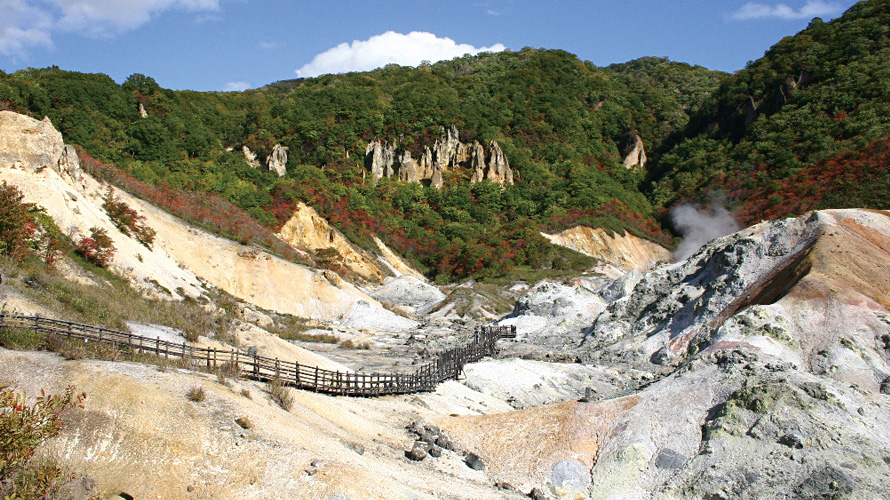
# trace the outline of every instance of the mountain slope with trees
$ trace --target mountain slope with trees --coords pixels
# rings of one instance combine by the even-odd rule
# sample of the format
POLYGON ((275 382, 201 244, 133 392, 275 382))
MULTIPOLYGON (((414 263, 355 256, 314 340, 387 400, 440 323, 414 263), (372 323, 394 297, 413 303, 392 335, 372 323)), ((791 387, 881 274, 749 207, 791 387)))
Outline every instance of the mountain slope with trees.
POLYGON ((46 68, 0 74, 0 107, 49 119, 87 156, 118 172, 109 179, 131 178, 151 188, 161 198, 193 193, 208 206, 208 199, 230 204, 270 231, 282 226, 300 201, 312 205, 357 244, 372 249, 375 234, 437 280, 495 276, 526 268, 583 269, 588 260, 552 246, 538 234, 581 224, 632 233, 669 246, 673 238, 666 221, 667 209, 678 202, 708 200, 715 191, 723 195, 746 223, 768 216, 793 215, 801 210, 867 202, 880 209, 880 197, 863 195, 877 179, 817 197, 799 183, 813 182, 821 169, 861 169, 890 133, 890 0, 870 0, 854 5, 844 16, 827 23, 815 18, 804 32, 781 40, 761 58, 733 76, 652 56, 601 69, 564 51, 529 49, 463 57, 415 68, 392 65, 373 71, 277 82, 260 89, 237 92, 201 92, 164 90, 151 77, 135 73, 119 85, 108 77, 46 68), (442 190, 385 179, 372 183, 364 166, 365 147, 373 138, 396 142, 416 158, 453 124, 464 142, 497 140, 514 170, 515 184, 503 187, 485 182, 471 184, 469 169, 446 170, 442 190), (240 149, 245 146, 264 159, 278 143, 289 148, 285 177, 250 167, 240 149), (643 167, 624 168, 623 159, 639 135, 651 160, 643 167))
MULTIPOLYGON (((812 181, 820 170, 856 169, 885 144, 890 132, 890 0, 873 0, 857 3, 841 17, 827 23, 816 17, 800 34, 784 38, 759 59, 732 77, 726 78, 682 132, 664 142, 654 155, 650 201, 664 207, 683 199, 706 199, 708 191, 718 190, 727 196, 729 203, 738 210, 744 223, 756 222, 765 217, 795 215, 806 209, 854 206, 873 199, 867 191, 887 189, 886 176, 878 175, 861 184, 847 185, 828 198, 811 195, 832 186, 803 186, 791 193, 787 185, 812 181), (770 201, 765 205, 758 200, 764 197, 770 201)), ((887 208, 881 202, 872 208, 887 208)))

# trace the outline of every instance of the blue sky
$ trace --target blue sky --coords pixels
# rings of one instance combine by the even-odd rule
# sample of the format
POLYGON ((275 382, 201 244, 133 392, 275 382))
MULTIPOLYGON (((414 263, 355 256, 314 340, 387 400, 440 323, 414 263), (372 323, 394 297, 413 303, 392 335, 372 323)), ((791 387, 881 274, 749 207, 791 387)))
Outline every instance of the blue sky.
POLYGON ((295 0, 0 0, 0 69, 7 72, 29 67, 57 66, 66 70, 106 73, 120 83, 133 73, 143 73, 156 79, 164 88, 202 90, 238 90, 316 73, 362 70, 389 62, 412 65, 484 50, 519 50, 525 47, 563 49, 601 66, 645 56, 660 56, 723 71, 741 70, 747 61, 757 59, 774 43, 805 28, 811 18, 834 19, 856 2, 849 0, 604 0, 553 0, 544 2, 524 0, 380 1, 376 0, 307 2, 295 0))

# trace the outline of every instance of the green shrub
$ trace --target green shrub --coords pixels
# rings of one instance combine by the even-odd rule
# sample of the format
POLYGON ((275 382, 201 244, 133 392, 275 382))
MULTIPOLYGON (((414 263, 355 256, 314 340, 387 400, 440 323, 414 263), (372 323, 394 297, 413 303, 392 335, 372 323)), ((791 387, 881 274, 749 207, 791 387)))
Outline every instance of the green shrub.
POLYGON ((0 330, 0 346, 10 349, 17 350, 35 350, 44 345, 47 338, 45 334, 29 328, 3 327, 0 330))
POLYGON ((61 429, 63 412, 67 409, 79 405, 86 397, 84 393, 75 395, 73 386, 69 386, 62 395, 48 395, 43 392, 30 405, 25 394, 5 385, 0 385, 0 458, 0 496, 7 499, 34 499, 50 497, 51 493, 64 479, 61 468, 51 462, 35 463, 31 461, 38 446, 47 439, 57 435, 61 429))

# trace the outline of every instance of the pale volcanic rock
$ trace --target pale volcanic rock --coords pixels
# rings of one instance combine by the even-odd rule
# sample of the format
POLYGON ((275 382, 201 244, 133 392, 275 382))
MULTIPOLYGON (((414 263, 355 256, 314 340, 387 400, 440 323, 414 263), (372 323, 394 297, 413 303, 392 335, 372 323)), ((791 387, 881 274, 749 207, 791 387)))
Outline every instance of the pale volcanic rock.
POLYGON ((266 164, 269 171, 274 173, 279 177, 286 175, 287 155, 288 148, 277 143, 273 148, 272 153, 266 158, 266 164))
POLYGON ((338 255, 337 261, 351 272, 369 282, 382 283, 386 273, 355 247, 338 230, 333 227, 312 208, 300 202, 292 216, 282 227, 277 234, 280 238, 294 248, 317 252, 321 250, 335 250, 338 255))
MULTIPOLYGON (((658 268, 644 276, 629 295, 610 304, 594 323, 582 349, 602 356, 609 352, 647 362, 676 363, 688 358, 691 343, 699 349, 722 342, 738 342, 741 330, 746 337, 762 337, 757 343, 775 355, 791 349, 800 353, 786 355, 788 361, 816 362, 816 353, 827 348, 829 353, 844 349, 841 336, 854 345, 874 345, 875 339, 890 332, 887 322, 890 287, 890 217, 887 212, 847 210, 825 210, 794 219, 762 223, 710 242, 687 260, 658 268), (745 328, 734 327, 740 321, 745 328)), ((875 391, 880 379, 890 373, 890 368, 871 360, 866 363, 872 368, 861 374, 875 391)))
POLYGON ((357 301, 352 307, 342 321, 343 325, 351 328, 393 331, 405 331, 417 328, 419 324, 418 322, 404 317, 388 310, 382 309, 375 304, 365 301, 357 301))
POLYGON ((39 121, 24 115, 8 111, 0 111, 0 167, 20 168, 37 173, 48 167, 74 183, 80 182, 81 168, 75 149, 71 146, 64 144, 62 136, 53 126, 48 116, 39 121))
POLYGON ((261 166, 256 154, 247 146, 245 144, 242 148, 242 152, 245 158, 246 163, 252 168, 257 169, 261 166))
MULTIPOLYGON (((880 497, 890 484, 890 435, 879 431, 890 425, 890 404, 885 393, 890 365, 890 212, 861 210, 826 210, 787 220, 766 222, 711 242, 687 260, 635 276, 599 291, 610 303, 596 319, 579 351, 592 365, 612 367, 614 378, 602 379, 616 387, 626 383, 631 394, 614 399, 586 402, 574 401, 502 414, 443 418, 437 422, 453 441, 481 458, 496 481, 544 489, 554 497, 610 499, 880 497)), ((502 361, 501 376, 495 370, 485 381, 467 381, 493 394, 510 394, 519 380, 535 378, 519 370, 508 377, 509 362, 502 361)), ((536 382, 545 393, 552 391, 546 379, 536 382)))
POLYGON ((418 166, 412 158, 410 151, 404 151, 400 159, 398 169, 398 179, 403 182, 407 182, 414 183, 419 182, 420 178, 418 174, 418 166))
POLYGON ((424 278, 423 274, 402 259, 399 255, 394 252, 382 241, 375 235, 373 235, 373 240, 380 251, 380 255, 378 261, 387 268, 396 277, 404 275, 414 276, 420 278, 424 278))
POLYGON ((513 173, 505 155, 496 141, 491 141, 489 145, 489 156, 485 174, 485 178, 490 181, 497 184, 513 184, 513 173))
POLYGON ((647 157, 642 139, 639 135, 634 133, 631 137, 633 146, 625 157, 623 161, 624 166, 629 169, 635 166, 645 167, 647 161, 647 157))
POLYGON ((383 142, 379 140, 374 140, 367 145, 366 152, 366 164, 371 173, 374 182, 383 177, 392 177, 394 171, 393 166, 395 159, 395 145, 383 142))
POLYGON ((404 275, 396 278, 388 278, 384 284, 372 292, 372 296, 381 302, 393 306, 401 306, 408 307, 413 314, 424 314, 446 299, 446 295, 435 286, 415 276, 404 275))
POLYGON ((396 178, 400 181, 416 183, 428 181, 430 186, 441 188, 444 182, 443 171, 463 167, 472 171, 470 183, 475 183, 487 180, 501 185, 513 183, 513 172, 505 155, 496 141, 491 141, 487 149, 476 139, 471 145, 460 142, 457 129, 453 125, 448 129, 442 128, 440 135, 432 147, 424 145, 417 160, 413 159, 410 151, 404 150, 399 154, 396 150, 398 145, 377 139, 368 143, 365 154, 365 167, 370 172, 374 183, 382 177, 396 178))
POLYGON ((241 499, 290 498, 302 500, 346 498, 376 500, 403 498, 458 500, 468 498, 488 500, 515 498, 493 487, 485 474, 468 469, 456 453, 448 452, 438 460, 409 465, 402 452, 411 442, 404 427, 433 413, 430 407, 457 414, 477 414, 489 407, 501 408, 496 402, 455 383, 446 384, 437 392, 414 396, 379 398, 341 398, 288 389, 295 402, 288 412, 271 401, 266 384, 230 378, 228 387, 219 383, 215 375, 134 363, 87 360, 68 361, 47 352, 15 352, 0 348, 0 383, 11 384, 33 396, 44 389, 49 393, 61 393, 69 384, 88 395, 83 408, 67 412, 61 434, 46 443, 41 452, 69 468, 92 477, 103 494, 125 492, 135 498, 194 498, 241 499), (193 387, 204 388, 206 400, 192 403, 185 395, 193 387), (235 420, 246 417, 253 427, 244 430, 235 420))
POLYGON ((471 183, 478 183, 485 179, 486 164, 485 159, 485 152, 483 146, 478 141, 474 141, 472 145, 469 146, 469 168, 472 170, 471 183))
POLYGON ((584 338, 583 330, 590 325, 591 318, 595 317, 606 308, 607 302, 598 295, 592 287, 584 286, 586 282, 570 284, 545 281, 537 284, 518 299, 512 313, 497 323, 502 326, 516 326, 518 338, 524 343, 546 346, 576 347, 584 338))
POLYGON ((595 229, 585 226, 577 226, 555 234, 540 233, 553 244, 565 247, 596 259, 625 271, 629 270, 644 271, 652 268, 659 263, 671 261, 671 253, 665 248, 657 244, 628 233, 620 234, 616 233, 610 234, 605 230, 599 228, 595 229))

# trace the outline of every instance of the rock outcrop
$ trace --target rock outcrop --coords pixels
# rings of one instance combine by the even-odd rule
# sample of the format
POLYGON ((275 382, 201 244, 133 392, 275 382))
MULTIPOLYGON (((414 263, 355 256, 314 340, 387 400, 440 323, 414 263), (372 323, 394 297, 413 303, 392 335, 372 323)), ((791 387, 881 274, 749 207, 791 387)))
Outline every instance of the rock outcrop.
POLYGON ((471 144, 460 143, 457 128, 452 126, 447 130, 443 128, 440 136, 432 147, 424 146, 419 157, 415 160, 409 151, 398 152, 398 144, 379 140, 371 141, 366 148, 366 167, 375 182, 383 177, 396 178, 403 182, 421 182, 439 188, 443 185, 443 172, 459 168, 466 168, 472 171, 471 178, 472 183, 488 180, 501 185, 513 183, 513 172, 505 155, 496 141, 491 141, 487 149, 476 140, 471 144))
POLYGON ((288 148, 277 143, 273 148, 272 153, 266 158, 266 164, 269 171, 276 173, 278 177, 283 177, 286 173, 287 158, 288 158, 287 154, 288 148))
POLYGON ((61 133, 54 128, 48 117, 39 121, 24 115, 8 111, 0 111, 0 167, 8 167, 26 170, 37 174, 47 167, 76 184, 82 181, 82 171, 75 147, 64 144, 61 133))
POLYGON ((392 307, 402 307, 412 314, 425 314, 445 299, 446 295, 436 287, 415 276, 405 275, 399 277, 387 279, 385 284, 372 292, 372 296, 385 305, 392 307))
MULTIPOLYGON (((278 177, 282 177, 286 174, 287 154, 288 148, 277 143, 273 148, 272 153, 266 157, 265 164, 268 171, 276 173, 278 177)), ((242 145, 242 151, 246 161, 249 166, 255 169, 261 168, 262 164, 258 158, 257 154, 251 150, 247 145, 242 145)))
POLYGON ((336 252, 335 263, 341 265, 363 281, 380 284, 388 273, 383 270, 361 251, 352 245, 338 230, 333 227, 312 208, 300 202, 291 218, 283 225, 278 234, 280 238, 294 248, 306 250, 313 254, 324 250, 336 252))
POLYGON ((647 160, 645 149, 642 139, 638 134, 634 133, 630 136, 631 140, 631 146, 630 150, 625 157, 623 161, 624 166, 629 169, 635 166, 645 167, 647 160))
POLYGON ((595 229, 585 226, 577 226, 555 234, 540 233, 553 244, 562 246, 599 260, 599 270, 615 278, 625 271, 633 270, 644 271, 652 268, 659 263, 670 261, 672 255, 666 248, 628 233, 621 234, 617 233, 611 234, 602 229, 595 229))
POLYGON ((245 160, 250 167, 258 170, 261 166, 260 162, 257 156, 247 145, 242 146, 242 151, 244 155, 245 160))

